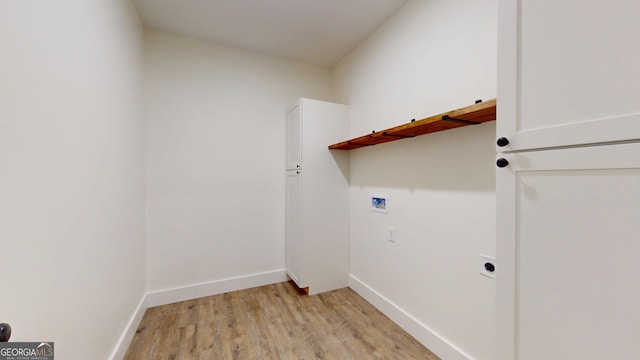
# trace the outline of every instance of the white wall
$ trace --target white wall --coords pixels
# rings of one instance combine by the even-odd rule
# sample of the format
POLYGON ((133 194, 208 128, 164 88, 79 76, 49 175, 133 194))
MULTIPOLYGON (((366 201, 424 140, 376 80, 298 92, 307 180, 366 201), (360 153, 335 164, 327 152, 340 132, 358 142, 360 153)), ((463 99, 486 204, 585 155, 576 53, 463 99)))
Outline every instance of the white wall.
POLYGON ((54 341, 58 359, 107 359, 144 294, 144 207, 143 126, 140 108, 140 87, 142 32, 135 10, 128 0, 49 0, 45 1, 0 1, 0 8, 0 146, 0 236, 3 279, 0 288, 0 321, 9 322, 13 327, 12 341, 54 341))
MULTIPOLYGON (((495 186, 494 182, 495 126, 493 122, 351 151, 351 274, 451 344, 458 355, 465 354, 468 358, 490 360, 494 358, 494 282, 478 274, 480 253, 495 255, 495 186), (389 213, 385 215, 369 211, 369 197, 372 192, 388 195, 389 213), (396 227, 396 244, 385 241, 388 226, 396 227)), ((496 3, 483 1, 415 0, 409 2, 381 28, 336 67, 334 74, 338 101, 351 105, 351 137, 472 104, 474 100, 495 98, 496 92, 496 3)), ((452 360, 451 352, 440 351, 441 356, 452 360)))
POLYGON ((145 32, 145 58, 144 103, 147 137, 147 287, 150 292, 264 272, 284 269, 284 248, 285 112, 300 96, 330 101, 330 71, 321 68, 152 30, 145 32))

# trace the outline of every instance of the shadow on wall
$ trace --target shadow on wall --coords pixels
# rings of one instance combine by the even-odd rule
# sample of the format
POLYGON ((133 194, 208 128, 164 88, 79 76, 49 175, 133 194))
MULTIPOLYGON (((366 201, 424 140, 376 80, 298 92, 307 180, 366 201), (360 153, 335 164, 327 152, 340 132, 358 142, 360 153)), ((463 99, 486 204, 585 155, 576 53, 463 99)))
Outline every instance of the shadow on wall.
POLYGON ((329 150, 329 152, 334 161, 347 183, 350 183, 350 155, 348 151, 336 150, 329 150))
POLYGON ((360 187, 387 187, 392 188, 421 189, 480 192, 495 192, 495 122, 481 124, 445 131, 359 149, 351 150, 350 173, 350 185, 360 187))

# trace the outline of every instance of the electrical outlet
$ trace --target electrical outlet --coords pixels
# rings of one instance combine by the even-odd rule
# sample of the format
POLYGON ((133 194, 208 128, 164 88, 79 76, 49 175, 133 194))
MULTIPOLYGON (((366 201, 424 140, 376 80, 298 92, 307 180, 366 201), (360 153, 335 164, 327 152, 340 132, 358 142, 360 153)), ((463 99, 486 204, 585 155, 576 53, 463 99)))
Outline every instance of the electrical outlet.
POLYGON ((389 227, 388 230, 388 235, 387 240, 390 242, 394 243, 396 241, 395 230, 397 230, 393 227, 389 227))
POLYGON ((495 262, 495 258, 482 254, 480 254, 480 274, 493 279, 495 276, 496 267, 495 262))

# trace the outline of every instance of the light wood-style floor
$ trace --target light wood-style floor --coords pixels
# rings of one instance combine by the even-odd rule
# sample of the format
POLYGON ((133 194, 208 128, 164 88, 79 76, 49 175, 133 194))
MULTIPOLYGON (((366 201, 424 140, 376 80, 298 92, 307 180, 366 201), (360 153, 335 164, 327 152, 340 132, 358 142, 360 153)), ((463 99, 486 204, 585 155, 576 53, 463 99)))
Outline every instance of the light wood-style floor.
POLYGON ((347 288, 311 296, 302 293, 291 283, 286 282, 197 299, 148 309, 126 355, 124 360, 163 359, 199 359, 203 360, 224 359, 355 359, 413 359, 440 360, 435 355, 352 290, 347 288))

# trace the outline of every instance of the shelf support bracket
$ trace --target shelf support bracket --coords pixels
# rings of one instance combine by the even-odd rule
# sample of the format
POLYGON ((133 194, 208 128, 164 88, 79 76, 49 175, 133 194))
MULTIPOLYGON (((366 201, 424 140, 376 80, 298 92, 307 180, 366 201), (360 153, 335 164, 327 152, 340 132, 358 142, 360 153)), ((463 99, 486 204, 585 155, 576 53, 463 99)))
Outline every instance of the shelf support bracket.
POLYGON ((476 125, 480 124, 480 123, 462 119, 458 119, 452 118, 448 115, 443 115, 442 118, 443 121, 446 121, 458 123, 468 125, 476 125))
POLYGON ((408 135, 394 134, 390 134, 386 132, 383 132, 382 135, 385 136, 395 137, 404 138, 412 138, 416 136, 408 135))

